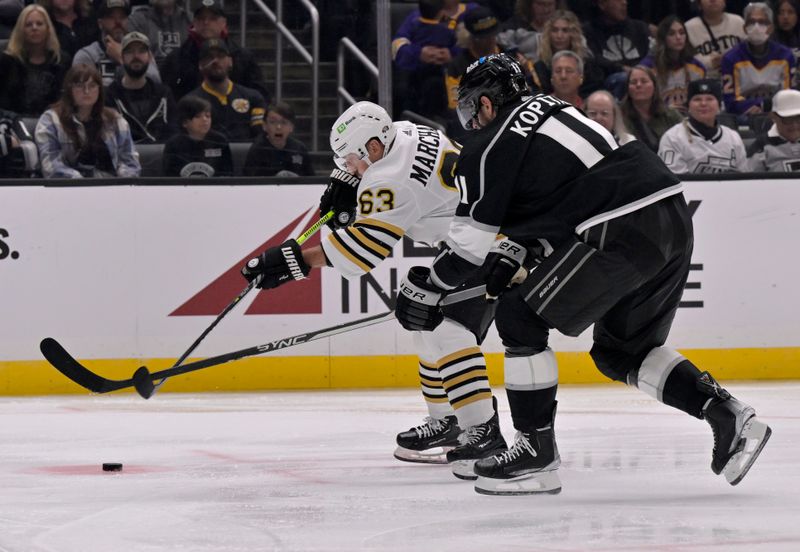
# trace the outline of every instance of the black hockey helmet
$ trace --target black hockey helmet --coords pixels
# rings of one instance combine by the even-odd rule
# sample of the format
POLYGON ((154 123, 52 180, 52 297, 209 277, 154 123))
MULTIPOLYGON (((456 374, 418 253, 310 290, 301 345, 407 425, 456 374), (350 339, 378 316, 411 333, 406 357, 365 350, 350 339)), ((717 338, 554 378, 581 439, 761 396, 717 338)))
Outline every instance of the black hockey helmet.
POLYGON ((473 129, 473 121, 477 116, 480 106, 480 97, 485 96, 489 98, 496 109, 524 95, 529 94, 529 89, 522 69, 518 62, 508 55, 500 53, 482 57, 468 66, 461 79, 458 89, 458 103, 457 110, 460 122, 468 130, 473 129))

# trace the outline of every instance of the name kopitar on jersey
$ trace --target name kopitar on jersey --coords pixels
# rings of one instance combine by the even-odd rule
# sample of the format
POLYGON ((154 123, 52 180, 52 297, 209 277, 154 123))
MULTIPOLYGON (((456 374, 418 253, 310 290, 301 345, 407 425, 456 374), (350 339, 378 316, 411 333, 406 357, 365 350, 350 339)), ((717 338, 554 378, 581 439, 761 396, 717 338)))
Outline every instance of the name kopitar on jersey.
POLYGON ((435 167, 440 144, 440 136, 437 130, 424 126, 416 125, 418 137, 416 152, 409 176, 409 178, 418 181, 425 187, 435 167))
POLYGON ((571 105, 569 103, 548 95, 541 94, 534 97, 514 115, 514 119, 509 126, 509 130, 518 134, 526 139, 530 133, 534 131, 553 110, 560 109, 571 105))

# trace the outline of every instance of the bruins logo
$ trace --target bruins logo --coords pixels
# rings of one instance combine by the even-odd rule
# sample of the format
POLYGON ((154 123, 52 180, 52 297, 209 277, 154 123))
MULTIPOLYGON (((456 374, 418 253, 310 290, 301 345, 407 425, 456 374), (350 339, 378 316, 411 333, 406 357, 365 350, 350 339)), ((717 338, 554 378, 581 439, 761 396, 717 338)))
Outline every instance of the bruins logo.
POLYGON ((238 98, 232 101, 232 107, 236 112, 241 113, 247 113, 250 109, 250 104, 249 100, 242 98, 238 98))

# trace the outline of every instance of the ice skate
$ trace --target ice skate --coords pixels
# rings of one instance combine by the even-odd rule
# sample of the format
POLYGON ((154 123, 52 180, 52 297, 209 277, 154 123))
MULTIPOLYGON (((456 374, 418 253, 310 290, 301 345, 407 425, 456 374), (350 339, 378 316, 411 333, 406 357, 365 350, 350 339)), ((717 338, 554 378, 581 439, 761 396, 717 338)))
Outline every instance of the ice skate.
POLYGON ((425 418, 425 423, 398 434, 396 439, 398 446, 394 452, 394 457, 401 461, 421 463, 442 464, 447 463, 446 453, 459 444, 458 438, 461 432, 455 416, 448 416, 442 419, 425 418))
POLYGON ((496 405, 496 398, 493 398, 494 414, 488 421, 468 428, 459 438, 461 444, 447 453, 447 460, 451 467, 453 474, 458 478, 466 480, 473 480, 477 479, 473 469, 474 464, 477 460, 499 454, 507 450, 507 444, 500 431, 499 422, 496 405))
POLYGON ((475 487, 476 493, 492 495, 515 495, 544 493, 549 494, 558 494, 561 490, 561 482, 556 470, 560 465, 560 458, 555 441, 553 427, 550 425, 530 433, 518 432, 513 446, 499 455, 475 461, 474 471, 477 476, 475 487))
POLYGON ((770 427, 757 419, 754 409, 732 397, 726 392, 727 398, 718 397, 710 400, 703 410, 703 415, 710 425, 714 435, 714 444, 711 467, 715 474, 722 473, 731 485, 736 485, 743 479, 759 455, 771 434, 770 427))

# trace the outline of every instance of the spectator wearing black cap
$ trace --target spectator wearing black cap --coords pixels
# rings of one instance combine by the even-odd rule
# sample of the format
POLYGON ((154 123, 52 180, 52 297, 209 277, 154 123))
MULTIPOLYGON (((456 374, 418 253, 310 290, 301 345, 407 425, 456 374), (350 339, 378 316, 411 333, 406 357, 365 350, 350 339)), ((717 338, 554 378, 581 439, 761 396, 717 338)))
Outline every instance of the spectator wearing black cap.
POLYGON ((263 132, 256 138, 247 155, 243 171, 246 176, 281 176, 288 177, 313 175, 314 171, 308 149, 303 143, 291 136, 294 129, 295 114, 290 105, 285 102, 278 102, 269 106, 263 125, 263 132))
POLYGON ((149 38, 140 32, 130 32, 122 39, 123 76, 115 79, 109 87, 105 98, 107 106, 114 108, 127 120, 135 143, 162 143, 177 132, 176 106, 170 90, 163 84, 154 82, 146 76, 147 68, 152 60, 149 38))
MULTIPOLYGON (((123 75, 121 44, 123 37, 128 33, 128 19, 130 12, 130 6, 128 0, 101 0, 97 6, 98 25, 101 32, 101 38, 78 51, 73 58, 72 66, 82 64, 96 67, 102 78, 103 86, 107 88, 116 78, 123 75)), ((147 69, 147 76, 157 83, 162 81, 156 65, 152 60, 147 69)))
POLYGON ((179 48, 172 51, 164 61, 164 81, 171 89, 176 98, 182 97, 201 85, 202 77, 198 69, 201 47, 204 41, 210 39, 218 39, 224 42, 232 60, 231 79, 238 84, 257 90, 265 100, 269 100, 271 95, 267 88, 260 68, 252 52, 237 45, 228 36, 227 21, 221 0, 201 0, 194 12, 188 37, 179 48))
POLYGON ((227 137, 231 141, 246 142, 259 135, 265 113, 265 100, 258 91, 233 82, 229 76, 233 62, 225 41, 218 39, 209 39, 204 42, 199 52, 198 68, 203 78, 202 83, 191 94, 206 99, 211 105, 213 129, 227 137))
POLYGON ((130 29, 145 34, 150 41, 152 54, 160 71, 162 70, 167 56, 174 50, 179 49, 182 43, 187 39, 191 22, 189 17, 185 10, 177 4, 177 0, 150 0, 150 5, 137 7, 133 12, 130 18, 130 29))
POLYGON ((748 149, 751 170, 759 172, 765 171, 774 172, 795 172, 800 171, 800 91, 792 89, 778 91, 772 99, 772 110, 770 114, 773 124, 765 136, 760 136, 752 143, 748 149))
POLYGON ((677 174, 687 173, 704 174, 731 172, 745 172, 750 170, 743 141, 736 131, 718 123, 717 118, 722 100, 722 86, 718 79, 699 79, 689 83, 687 91, 688 101, 688 118, 666 131, 660 141, 658 153, 668 168, 677 174))
POLYGON ((168 140, 164 147, 163 176, 196 177, 233 176, 232 154, 226 138, 219 133, 211 129, 212 123, 211 105, 207 100, 193 95, 187 95, 177 103, 178 115, 181 132, 168 140))

